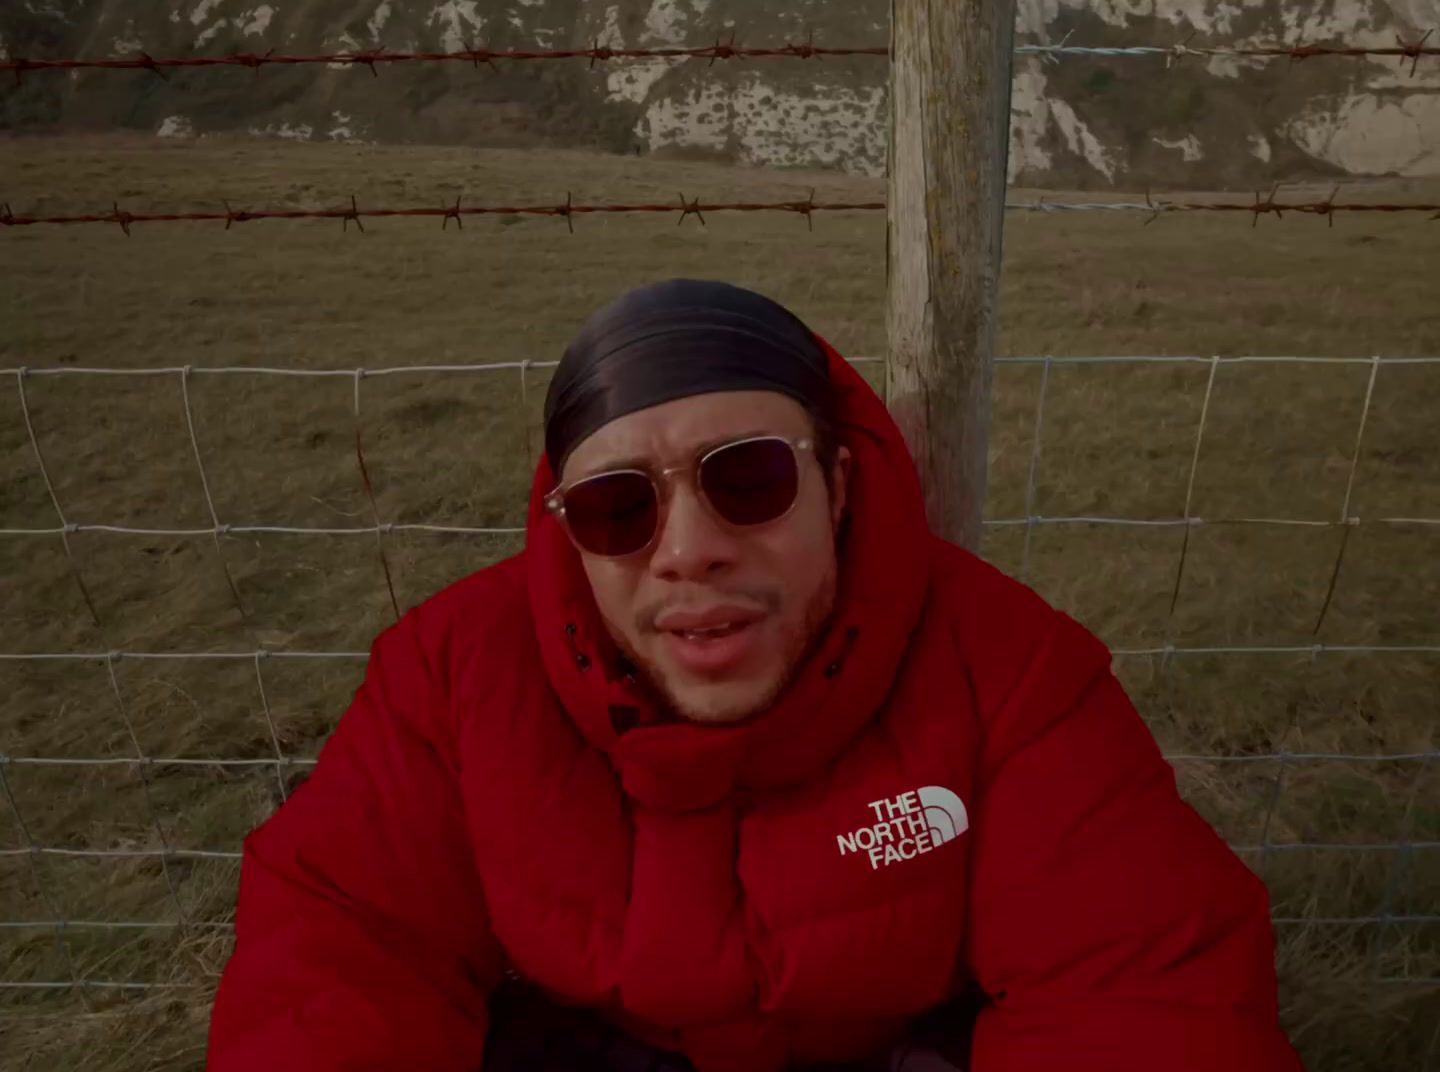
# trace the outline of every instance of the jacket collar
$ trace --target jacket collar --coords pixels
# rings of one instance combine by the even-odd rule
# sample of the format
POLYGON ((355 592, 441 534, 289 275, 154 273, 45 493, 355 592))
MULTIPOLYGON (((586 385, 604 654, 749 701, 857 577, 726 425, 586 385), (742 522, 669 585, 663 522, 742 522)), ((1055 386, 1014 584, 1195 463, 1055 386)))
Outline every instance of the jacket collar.
POLYGON ((532 618, 550 685, 581 733, 595 747, 607 753, 628 796, 649 807, 667 811, 690 811, 716 806, 739 794, 805 782, 831 763, 879 710, 892 686, 922 607, 928 584, 931 542, 917 473, 902 436, 872 388, 828 345, 831 376, 837 388, 840 439, 852 452, 847 529, 840 550, 837 602, 828 627, 773 709, 737 726, 704 726, 664 719, 651 698, 627 673, 600 618, 577 552, 542 500, 555 484, 547 463, 541 460, 532 489, 525 556, 532 618))

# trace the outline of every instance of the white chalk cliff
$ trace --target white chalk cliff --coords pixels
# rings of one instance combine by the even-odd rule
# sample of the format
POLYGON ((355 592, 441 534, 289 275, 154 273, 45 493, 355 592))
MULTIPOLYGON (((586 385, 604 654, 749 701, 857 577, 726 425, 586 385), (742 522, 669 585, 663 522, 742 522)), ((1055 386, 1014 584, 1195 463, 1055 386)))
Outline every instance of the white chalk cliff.
MULTIPOLYGON (((628 152, 691 151, 764 166, 825 166, 878 175, 885 169, 888 65, 881 57, 688 62, 661 60, 504 64, 497 69, 386 67, 375 80, 366 69, 300 68, 173 72, 165 82, 147 74, 32 74, 0 100, 0 123, 13 128, 131 127, 174 138, 235 129, 286 138, 500 144, 578 144, 628 152)), ((1440 175, 1440 57, 1369 59, 1254 60, 1221 56, 1047 59, 1019 55, 1013 81, 1012 180, 1048 186, 1256 186, 1278 179, 1352 175, 1440 175)), ((339 51, 364 48, 419 49, 697 46, 723 39, 753 46, 805 41, 813 32, 817 45, 887 45, 889 0, 506 0, 186 0, 137 5, 129 0, 16 0, 0 9, 0 51, 17 56, 339 51)), ((1016 44, 1250 46, 1333 44, 1388 47, 1440 28, 1440 0, 1019 0, 1016 44)))

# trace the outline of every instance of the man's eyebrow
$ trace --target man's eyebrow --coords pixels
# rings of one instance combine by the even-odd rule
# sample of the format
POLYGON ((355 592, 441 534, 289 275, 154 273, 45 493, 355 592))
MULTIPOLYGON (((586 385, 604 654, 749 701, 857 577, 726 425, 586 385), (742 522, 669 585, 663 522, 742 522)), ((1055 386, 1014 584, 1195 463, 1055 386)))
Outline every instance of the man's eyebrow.
POLYGON ((645 469, 648 464, 647 460, 639 456, 625 456, 627 457, 606 458, 585 466, 575 474, 572 480, 584 479, 593 476, 620 470, 645 469))
MULTIPOLYGON (((586 466, 574 476, 576 480, 619 470, 648 470, 662 468, 654 459, 639 455, 627 455, 602 459, 586 466)), ((701 441, 679 455, 684 461, 677 464, 684 464, 720 446, 749 439, 770 437, 789 438, 772 430, 756 429, 751 431, 724 434, 701 441)))

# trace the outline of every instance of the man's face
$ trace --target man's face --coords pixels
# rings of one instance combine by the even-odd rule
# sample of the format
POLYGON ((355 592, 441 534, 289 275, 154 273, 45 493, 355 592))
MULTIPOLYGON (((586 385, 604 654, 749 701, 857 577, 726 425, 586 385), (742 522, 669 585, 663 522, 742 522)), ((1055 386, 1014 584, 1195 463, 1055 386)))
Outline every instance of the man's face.
POLYGON ((795 506, 778 520, 742 527, 726 523, 705 503, 693 477, 696 455, 717 445, 756 436, 777 436, 796 441, 813 437, 812 422, 803 407, 785 395, 761 390, 704 394, 667 403, 615 419, 584 440, 568 457, 562 477, 567 482, 618 468, 676 469, 663 496, 657 536, 648 549, 616 559, 580 553, 598 608, 613 638, 677 714, 697 722, 733 722, 761 712, 774 703, 833 606, 836 586, 835 532, 844 508, 849 452, 838 450, 830 488, 812 451, 798 452, 799 482, 795 506))

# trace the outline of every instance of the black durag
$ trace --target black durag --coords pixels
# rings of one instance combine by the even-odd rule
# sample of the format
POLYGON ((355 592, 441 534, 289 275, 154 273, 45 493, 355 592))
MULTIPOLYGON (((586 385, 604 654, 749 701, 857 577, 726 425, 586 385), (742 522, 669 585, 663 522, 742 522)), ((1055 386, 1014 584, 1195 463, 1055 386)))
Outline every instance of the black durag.
POLYGON ((600 427, 624 415, 681 398, 720 391, 763 390, 786 394, 813 411, 829 412, 831 391, 826 350, 816 337, 791 311, 758 293, 720 282, 674 279, 632 290, 590 316, 563 355, 548 389, 544 411, 547 459, 557 478, 572 450, 600 427))

